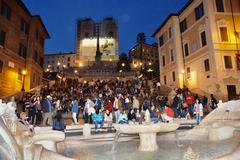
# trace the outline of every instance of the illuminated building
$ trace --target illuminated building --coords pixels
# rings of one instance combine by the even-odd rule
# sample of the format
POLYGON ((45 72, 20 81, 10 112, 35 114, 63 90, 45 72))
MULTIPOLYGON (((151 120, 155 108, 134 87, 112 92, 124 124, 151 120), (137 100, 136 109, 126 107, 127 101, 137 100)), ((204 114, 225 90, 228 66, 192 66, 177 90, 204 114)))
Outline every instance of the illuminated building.
POLYGON ((154 36, 158 39, 159 49, 160 75, 161 83, 174 87, 182 87, 184 84, 194 92, 203 95, 207 95, 212 93, 223 100, 235 98, 240 92, 240 57, 239 53, 240 45, 240 0, 190 0, 178 13, 169 15, 156 31, 153 36, 154 36))
POLYGON ((143 43, 145 44, 138 44, 131 48, 129 52, 129 56, 132 66, 133 69, 142 67, 141 66, 141 65, 144 66, 151 64, 159 63, 158 62, 159 58, 158 57, 158 49, 157 44, 149 44, 143 43), (142 48, 142 52, 141 50, 142 48))
POLYGON ((22 90, 27 91, 42 83, 43 67, 43 63, 44 43, 45 39, 49 37, 48 33, 39 15, 32 15, 26 7, 21 0, 1 0, 0 3, 0 98, 12 95, 22 90))
MULTIPOLYGON (((76 66, 77 64, 75 64, 76 54, 71 52, 67 53, 62 53, 46 54, 44 56, 44 70, 48 72, 56 72, 61 71, 67 68, 76 66)), ((79 64, 79 67, 81 67, 81 63, 79 64)))
POLYGON ((77 33, 76 52, 77 56, 76 60, 80 65, 80 63, 84 66, 88 66, 93 64, 95 61, 96 52, 97 44, 97 29, 99 29, 99 38, 100 52, 102 53, 101 60, 103 62, 115 63, 118 59, 118 33, 117 22, 112 18, 106 18, 102 21, 96 22, 89 18, 85 18, 87 19, 82 19, 77 21, 77 33))

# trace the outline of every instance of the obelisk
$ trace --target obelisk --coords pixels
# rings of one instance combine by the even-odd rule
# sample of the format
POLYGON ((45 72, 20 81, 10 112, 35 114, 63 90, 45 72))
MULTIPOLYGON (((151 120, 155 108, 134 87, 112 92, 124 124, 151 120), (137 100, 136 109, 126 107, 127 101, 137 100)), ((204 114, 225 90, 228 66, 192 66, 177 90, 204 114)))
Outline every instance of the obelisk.
POLYGON ((100 52, 100 48, 99 44, 100 46, 99 39, 99 24, 96 24, 96 27, 97 41, 96 55, 95 58, 95 64, 98 65, 100 64, 101 60, 102 53, 100 52))

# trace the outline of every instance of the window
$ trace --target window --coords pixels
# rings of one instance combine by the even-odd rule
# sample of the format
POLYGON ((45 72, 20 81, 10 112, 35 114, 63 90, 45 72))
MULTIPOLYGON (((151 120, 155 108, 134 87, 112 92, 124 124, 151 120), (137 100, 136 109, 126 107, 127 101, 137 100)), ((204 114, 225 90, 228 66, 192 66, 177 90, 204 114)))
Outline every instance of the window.
POLYGON ((5 17, 9 20, 11 19, 11 9, 7 4, 2 1, 1 8, 0 7, 1 11, 1 15, 5 17))
POLYGON ((168 30, 169 40, 172 36, 172 28, 170 27, 169 26, 168 30))
POLYGON ((201 41, 202 48, 203 47, 207 45, 206 35, 205 31, 204 31, 200 33, 201 41))
POLYGON ((21 21, 21 32, 22 30, 25 34, 29 34, 29 23, 27 23, 23 18, 21 21))
POLYGON ((204 16, 204 7, 202 2, 198 7, 195 8, 195 19, 198 20, 203 16, 204 16))
POLYGON ((221 41, 226 42, 228 41, 228 34, 227 27, 220 27, 219 29, 220 31, 221 41))
POLYGON ((187 78, 191 78, 190 69, 190 67, 187 67, 187 78))
POLYGON ((175 83, 176 79, 175 72, 172 72, 173 83, 174 81, 175 83))
POLYGON ((0 73, 4 72, 3 71, 3 62, 4 61, 0 60, 0 73))
POLYGON ((185 43, 184 46, 184 53, 186 57, 190 54, 189 53, 188 43, 185 43))
POLYGON ((161 35, 159 39, 159 46, 161 47, 164 43, 163 35, 161 35))
POLYGON ((204 60, 204 63, 205 71, 210 71, 210 68, 209 59, 205 59, 207 60, 204 60))
POLYGON ((233 68, 232 65, 232 61, 231 56, 224 56, 224 60, 225 66, 226 69, 230 69, 233 68))
POLYGON ((165 74, 164 79, 164 83, 166 86, 167 82, 167 78, 165 74))
POLYGON ((174 50, 172 49, 170 49, 170 57, 172 63, 174 60, 174 50))
POLYGON ((180 22, 180 32, 183 33, 186 29, 187 31, 187 22, 185 18, 184 20, 180 22))
POLYGON ((165 66, 165 55, 163 55, 162 58, 163 66, 165 66))
POLYGON ((24 45, 20 43, 19 46, 19 53, 18 51, 19 55, 20 56, 24 58, 26 58, 27 54, 27 49, 25 45, 24 47, 24 45))
POLYGON ((2 29, 0 32, 0 46, 5 46, 6 32, 5 33, 2 29))
POLYGON ((224 7, 223 0, 215 0, 216 6, 217 13, 218 12, 224 12, 224 7))
POLYGON ((35 35, 37 41, 39 37, 39 31, 37 27, 35 30, 35 35))
POLYGON ((38 60, 38 52, 36 51, 34 51, 33 58, 36 63, 38 60))
POLYGON ((68 57, 68 61, 70 61, 70 57, 68 57))

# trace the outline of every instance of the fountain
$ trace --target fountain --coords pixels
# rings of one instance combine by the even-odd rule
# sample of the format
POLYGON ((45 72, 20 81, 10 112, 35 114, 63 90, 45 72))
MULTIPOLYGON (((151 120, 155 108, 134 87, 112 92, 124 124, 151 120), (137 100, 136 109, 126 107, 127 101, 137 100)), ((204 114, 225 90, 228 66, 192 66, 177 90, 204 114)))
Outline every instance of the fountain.
POLYGON ((53 151, 57 141, 61 141, 65 139, 65 136, 61 135, 64 133, 51 132, 53 131, 43 133, 35 134, 31 132, 29 128, 23 124, 19 122, 15 114, 15 109, 11 102, 6 104, 0 101, 0 143, 1 141, 0 154, 1 152, 0 158, 5 160, 43 160, 50 159, 69 160, 73 160, 73 159, 65 157, 53 151), (48 149, 44 147, 45 145, 48 149))
POLYGON ((157 141, 156 137, 157 133, 167 133, 175 131, 179 128, 180 124, 178 122, 168 123, 160 123, 152 124, 148 122, 144 124, 127 124, 123 125, 119 124, 115 124, 114 126, 117 131, 116 136, 114 137, 119 137, 120 134, 139 134, 140 140, 140 144, 138 149, 141 151, 156 151, 158 148, 157 141))

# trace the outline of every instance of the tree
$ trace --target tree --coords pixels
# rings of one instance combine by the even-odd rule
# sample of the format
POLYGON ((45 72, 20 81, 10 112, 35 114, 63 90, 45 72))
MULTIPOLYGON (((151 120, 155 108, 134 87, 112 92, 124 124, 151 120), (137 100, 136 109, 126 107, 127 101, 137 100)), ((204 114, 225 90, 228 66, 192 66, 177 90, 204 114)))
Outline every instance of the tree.
POLYGON ((145 33, 141 32, 137 34, 137 39, 136 37, 137 43, 138 44, 144 44, 146 42, 146 38, 145 33))
POLYGON ((117 71, 121 71, 119 70, 125 71, 129 71, 131 69, 130 64, 130 62, 128 56, 127 57, 126 53, 123 53, 119 55, 119 60, 117 64, 117 71))

